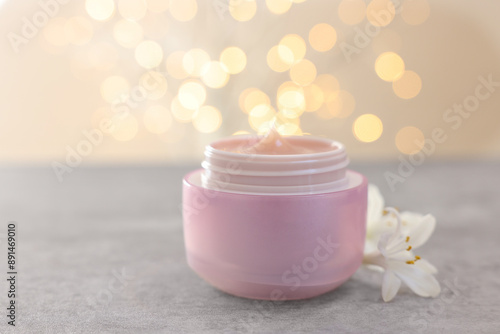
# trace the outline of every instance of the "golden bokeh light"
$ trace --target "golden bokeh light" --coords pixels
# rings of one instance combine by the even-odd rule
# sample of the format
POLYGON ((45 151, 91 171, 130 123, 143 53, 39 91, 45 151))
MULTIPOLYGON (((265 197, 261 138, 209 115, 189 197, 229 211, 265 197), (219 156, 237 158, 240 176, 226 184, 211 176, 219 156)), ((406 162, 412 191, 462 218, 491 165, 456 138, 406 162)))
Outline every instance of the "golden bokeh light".
POLYGON ((169 7, 170 12, 173 18, 178 21, 182 22, 186 22, 192 20, 196 16, 198 9, 198 4, 196 0, 170 0, 169 7))
POLYGON ((109 19, 113 16, 115 8, 115 4, 113 0, 85 0, 85 6, 86 10, 89 16, 95 20, 101 21, 105 21, 109 19))
POLYGON ((283 62, 289 66, 293 65, 294 62, 295 64, 295 56, 293 52, 288 46, 280 44, 277 49, 278 53, 278 57, 279 57, 281 62, 283 62))
POLYGON ((314 84, 320 88, 322 90, 323 94, 323 101, 327 101, 335 97, 338 93, 340 89, 340 85, 337 79, 333 76, 329 74, 322 74, 318 76, 314 82, 314 84))
POLYGON ((392 83, 393 90, 395 94, 399 97, 403 99, 409 99, 413 98, 418 95, 422 87, 422 83, 421 79, 419 75, 413 71, 405 71, 403 75, 397 80, 392 83))
POLYGON ((195 129, 202 133, 212 133, 218 130, 222 123, 222 117, 220 111, 216 108, 212 106, 203 106, 194 113, 193 118, 193 125, 195 129))
MULTIPOLYGON (((305 111, 304 108, 282 108, 279 113, 288 119, 299 119, 300 117, 304 112, 305 111)), ((298 97, 294 97, 292 98, 296 98, 298 97)))
MULTIPOLYGON (((282 135, 303 135, 300 122, 310 121, 316 118, 315 112, 321 119, 336 119, 331 124, 352 124, 352 131, 357 140, 368 143, 378 140, 386 127, 385 134, 389 134, 389 123, 377 111, 360 111, 361 96, 355 95, 353 88, 341 87, 334 75, 317 73, 319 52, 337 52, 338 44, 345 35, 332 21, 319 18, 312 24, 269 36, 277 45, 264 47, 267 63, 272 72, 287 73, 279 76, 282 85, 278 88, 245 80, 240 76, 231 79, 231 75, 256 75, 267 69, 249 64, 258 55, 250 51, 245 43, 227 43, 212 47, 202 41, 199 46, 189 45, 188 40, 172 41, 169 36, 194 19, 202 19, 206 4, 193 0, 85 0, 84 17, 80 17, 52 18, 42 32, 46 41, 62 50, 67 44, 81 45, 102 37, 114 45, 114 60, 108 59, 105 66, 101 64, 99 51, 91 58, 89 50, 100 42, 96 40, 83 51, 79 59, 88 58, 84 67, 79 68, 101 79, 100 90, 103 100, 112 104, 131 97, 133 88, 145 88, 147 93, 143 108, 122 118, 126 121, 112 135, 116 140, 127 141, 137 136, 140 127, 144 126, 147 132, 165 136, 178 122, 194 124, 187 126, 186 139, 190 133, 212 133, 223 128, 222 105, 214 104, 220 99, 216 96, 208 99, 206 91, 219 94, 210 90, 234 85, 239 96, 239 107, 247 115, 250 126, 242 124, 228 132, 243 129, 260 132, 276 123, 276 127, 282 135), (154 16, 169 22, 169 30, 162 39, 148 33, 155 30, 146 26, 154 16), (126 59, 119 55, 125 51, 137 62, 135 75, 126 77, 112 74, 122 72, 118 68, 126 59), (102 36, 101 27, 112 28, 112 36, 102 36), (254 85, 264 89, 245 88, 254 85)), ((378 77, 391 84, 395 95, 402 99, 412 99, 421 94, 422 82, 419 74, 405 69, 411 65, 404 52, 400 54, 402 43, 401 35, 394 29, 381 28, 370 44, 377 59, 372 65, 378 77)), ((226 0, 226 19, 236 30, 268 18, 284 18, 276 15, 294 15, 308 8, 308 4, 291 6, 306 0, 226 0)), ((395 0, 342 0, 333 5, 333 16, 338 8, 337 25, 363 25, 388 26, 395 18, 395 0)), ((403 0, 401 18, 406 24, 417 25, 428 20, 430 11, 428 0, 403 0)), ((400 152, 407 154, 418 152, 412 138, 423 139, 422 131, 414 127, 404 127, 397 134, 394 142, 400 152)), ((109 104, 98 113, 109 115, 109 104)), ((233 134, 249 134, 245 130, 233 134)), ((261 75, 261 81, 271 80, 261 75)), ((208 24, 218 23, 209 19, 208 24)), ((326 68, 325 73, 334 73, 326 68)))
POLYGON ((68 19, 64 27, 64 32, 68 41, 75 45, 82 45, 88 43, 92 39, 93 33, 93 25, 89 20, 84 17, 81 17, 73 17, 68 19))
MULTIPOLYGON (((281 108, 278 114, 282 116, 288 120, 296 120, 298 121, 304 112, 305 111, 305 107, 285 108, 281 106, 281 108)), ((292 97, 292 93, 288 92, 283 96, 290 95, 291 95, 290 98, 293 99, 300 99, 299 95, 293 96, 292 97)))
POLYGON ((237 74, 243 71, 246 66, 247 60, 246 55, 244 51, 237 47, 228 47, 222 51, 220 57, 220 61, 225 67, 230 74, 237 74))
POLYGON ((249 132, 244 130, 240 130, 235 132, 231 135, 234 136, 243 135, 247 135, 251 133, 249 132))
POLYGON ((267 54, 267 64, 273 71, 278 72, 284 72, 290 69, 291 64, 294 58, 293 53, 288 47, 282 46, 273 46, 267 54), (283 61, 281 54, 282 55, 286 55, 287 62, 283 61))
POLYGON ((136 117, 130 113, 126 113, 122 115, 115 115, 111 120, 111 134, 114 139, 118 141, 129 141, 135 138, 138 132, 139 127, 138 122, 136 117))
POLYGON ((325 120, 329 120, 334 118, 333 114, 330 111, 327 107, 326 105, 322 105, 317 111, 316 109, 315 115, 319 118, 325 120))
POLYGON ((118 0, 117 4, 120 15, 124 18, 130 20, 136 21, 142 19, 146 15, 147 11, 147 3, 143 0, 118 0))
POLYGON ((128 48, 132 48, 137 46, 143 39, 144 34, 142 26, 136 22, 122 19, 115 23, 113 30, 113 36, 117 43, 123 47, 128 48))
POLYGON ((240 94, 239 101, 239 106, 243 112, 249 114, 252 109, 258 105, 270 105, 270 99, 267 94, 256 88, 247 88, 240 94))
POLYGON ((324 119, 333 119, 339 108, 334 104, 340 102, 335 99, 339 96, 340 86, 338 80, 334 76, 327 74, 322 74, 317 77, 313 84, 320 88, 322 93, 322 97, 323 103, 319 108, 315 108, 316 114, 319 118, 324 119))
POLYGON ((264 134, 268 133, 273 126, 280 134, 285 136, 294 135, 302 135, 302 131, 300 128, 300 117, 295 117, 289 118, 285 110, 280 110, 275 116, 272 121, 263 123, 259 129, 259 134, 264 134))
POLYGON ((297 84, 291 81, 288 81, 281 84, 278 89, 277 94, 277 102, 279 109, 288 109, 288 112, 296 114, 301 114, 305 109, 305 100, 303 88, 297 84))
POLYGON ((326 94, 336 92, 340 89, 340 85, 338 80, 332 75, 328 74, 322 74, 316 77, 315 84, 321 88, 326 94))
POLYGON ((430 14, 430 6, 427 0, 406 0, 403 1, 401 14, 402 18, 407 24, 412 25, 418 25, 424 23, 428 18, 430 14))
POLYGON ((255 0, 229 0, 229 11, 231 16, 236 20, 241 22, 245 22, 250 20, 254 17, 257 10, 257 5, 255 0))
POLYGON ((332 49, 335 44, 337 40, 337 34, 335 29, 331 25, 324 23, 320 23, 311 28, 309 34, 309 42, 312 48, 320 52, 324 52, 332 49))
POLYGON ((166 11, 169 7, 169 1, 165 0, 146 0, 147 8, 152 12, 157 13, 161 13, 166 11))
POLYGON ((373 26, 377 26, 381 27, 386 26, 392 22, 395 16, 395 8, 394 3, 390 0, 371 0, 366 9, 366 15, 367 19, 373 26))
POLYGON ((389 28, 383 28, 378 35, 374 37, 372 43, 372 47, 375 53, 378 54, 391 51, 392 52, 397 52, 401 49, 402 43, 402 39, 400 34, 393 30, 389 28))
POLYGON ((279 127, 281 125, 288 124, 292 124, 300 127, 300 118, 298 117, 288 117, 286 111, 280 110, 276 115, 275 125, 279 127))
POLYGON ((178 94, 178 99, 183 107, 191 110, 195 110, 199 108, 205 102, 206 98, 206 89, 202 84, 197 81, 187 81, 182 84, 179 89, 178 94))
POLYGON ((395 141, 396 145, 398 149, 401 153, 410 155, 418 153, 422 148, 425 141, 425 137, 421 130, 415 127, 411 126, 406 126, 399 130, 396 136, 395 141))
POLYGON ((161 46, 157 42, 148 40, 149 41, 143 41, 139 43, 135 49, 135 58, 138 64, 143 67, 147 69, 151 69, 156 67, 162 62, 163 56, 163 51, 161 46))
POLYGON ((276 114, 275 110, 269 105, 265 104, 255 106, 250 112, 249 115, 249 124, 255 131, 259 131, 260 127, 266 126, 271 127, 275 118, 276 114))
POLYGON ((288 34, 281 39, 279 45, 278 49, 278 53, 283 62, 287 63, 290 65, 303 59, 306 53, 306 44, 303 38, 296 34, 288 34), (292 57, 290 57, 290 50, 292 54, 292 57))
POLYGON ((317 110, 323 105, 324 101, 324 93, 322 89, 317 85, 314 83, 304 87, 303 88, 305 103, 305 111, 310 112, 316 111, 317 110))
POLYGON ((334 118, 339 116, 342 110, 343 105, 342 100, 340 96, 340 91, 339 91, 335 94, 333 94, 327 97, 325 101, 325 105, 326 109, 331 116, 327 118, 334 118))
POLYGON ((359 23, 364 20, 366 13, 366 5, 364 0, 342 0, 338 8, 338 15, 341 21, 349 25, 355 25, 359 23))
POLYGON ((188 123, 192 121, 193 114, 195 113, 196 109, 189 109, 184 107, 181 103, 177 96, 172 100, 171 105, 171 111, 174 118, 178 121, 182 123, 188 123))
POLYGON ((375 63, 375 70, 377 74, 382 80, 391 82, 397 80, 402 76, 405 71, 405 66, 404 62, 401 57, 397 54, 393 52, 385 52, 378 56, 375 63))
POLYGON ((69 41, 65 32, 65 27, 67 22, 68 21, 64 18, 57 17, 50 20, 43 30, 43 37, 51 44, 55 46, 63 46, 67 45, 69 41))
POLYGON ((166 78, 162 73, 155 71, 149 71, 142 75, 139 81, 140 85, 145 89, 145 93, 147 98, 152 100, 156 100, 160 99, 165 95, 168 88, 168 84, 166 78))
POLYGON ((226 85, 229 79, 229 75, 226 67, 218 61, 213 61, 204 65, 201 70, 201 79, 205 85, 211 88, 220 88, 226 85))
POLYGON ((128 95, 130 90, 130 86, 128 81, 122 76, 115 75, 107 77, 101 84, 100 89, 102 98, 107 102, 113 104, 121 102, 125 100, 128 95))
POLYGON ((289 136, 293 135, 297 136, 298 135, 302 135, 302 131, 299 125, 291 123, 286 123, 278 125, 277 130, 280 135, 285 136, 289 136))
POLYGON ((166 63, 166 68, 169 75, 176 79, 182 80, 189 76, 189 73, 186 72, 183 66, 183 60, 185 53, 186 52, 180 51, 175 51, 170 54, 167 58, 166 63))
POLYGON ((263 137, 264 136, 268 134, 271 130, 272 129, 276 129, 275 120, 275 118, 270 121, 263 122, 260 127, 256 130, 257 134, 258 135, 263 137))
POLYGON ((325 102, 327 108, 330 114, 334 117, 343 119, 349 117, 353 112, 355 108, 356 104, 354 97, 347 91, 343 90, 339 90, 337 94, 333 94, 329 96, 329 97, 325 102))
POLYGON ((194 48, 185 53, 183 59, 182 63, 184 69, 189 75, 197 77, 201 76, 201 70, 204 65, 210 62, 210 57, 206 51, 198 48, 194 48))
POLYGON ((286 13, 291 7, 292 5, 292 1, 290 0, 266 0, 266 5, 270 12, 278 15, 286 13))
POLYGON ((250 93, 254 91, 260 91, 256 88, 251 87, 245 89, 239 94, 238 103, 240 110, 247 114, 249 113, 251 109, 247 110, 245 107, 245 101, 250 93))
POLYGON ((145 111, 143 119, 144 125, 149 132, 156 134, 160 134, 164 133, 168 131, 172 124, 172 117, 169 110, 165 107, 161 105, 155 105, 150 107, 145 111))
POLYGON ((306 59, 302 59, 302 60, 294 64, 290 70, 290 76, 291 80, 300 85, 303 86, 309 85, 311 83, 315 80, 317 72, 316 67, 312 62, 306 59))
POLYGON ((355 136, 359 141, 368 143, 375 141, 381 137, 383 130, 383 124, 381 120, 375 115, 371 114, 363 114, 356 119, 353 124, 353 132, 355 136))

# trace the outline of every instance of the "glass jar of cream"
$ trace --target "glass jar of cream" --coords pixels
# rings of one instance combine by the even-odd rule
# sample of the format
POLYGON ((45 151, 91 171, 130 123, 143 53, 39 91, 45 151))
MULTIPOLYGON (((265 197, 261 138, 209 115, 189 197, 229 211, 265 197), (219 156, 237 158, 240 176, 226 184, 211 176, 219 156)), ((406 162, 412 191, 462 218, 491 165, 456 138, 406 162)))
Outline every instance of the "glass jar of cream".
POLYGON ((187 260, 192 269, 212 285, 227 293, 248 298, 270 300, 289 300, 309 298, 331 291, 347 280, 362 263, 366 224, 367 196, 367 180, 363 175, 347 169, 348 161, 343 144, 328 139, 306 136, 281 137, 274 129, 265 136, 235 136, 214 142, 206 148, 203 168, 190 173, 185 177, 183 185, 183 202, 184 232, 187 260))

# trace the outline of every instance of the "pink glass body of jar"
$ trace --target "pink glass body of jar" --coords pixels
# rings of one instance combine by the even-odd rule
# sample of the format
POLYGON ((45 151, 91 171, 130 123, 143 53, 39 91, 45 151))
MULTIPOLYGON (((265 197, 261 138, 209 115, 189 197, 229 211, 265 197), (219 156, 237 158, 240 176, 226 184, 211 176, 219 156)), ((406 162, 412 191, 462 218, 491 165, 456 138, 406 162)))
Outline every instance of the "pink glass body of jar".
POLYGON ((363 175, 346 169, 347 161, 342 144, 321 139, 321 145, 331 145, 335 154, 322 153, 299 156, 282 155, 275 158, 258 155, 256 159, 242 159, 243 155, 227 152, 223 149, 227 142, 221 141, 209 147, 203 169, 192 172, 185 177, 183 185, 183 207, 185 244, 188 264, 198 275, 217 288, 230 294, 247 298, 269 300, 290 300, 310 298, 331 291, 347 280, 358 268, 362 262, 365 237, 367 201, 367 180, 363 175), (224 173, 218 167, 222 162, 232 164, 224 173), (296 185, 288 183, 284 179, 293 179, 295 174, 300 181, 296 185), (204 177, 217 174, 217 179, 207 183, 204 177), (307 179, 315 180, 314 188, 308 187, 307 179), (285 170, 284 174, 273 174, 275 170, 285 170), (326 188, 319 183, 331 185, 326 188))

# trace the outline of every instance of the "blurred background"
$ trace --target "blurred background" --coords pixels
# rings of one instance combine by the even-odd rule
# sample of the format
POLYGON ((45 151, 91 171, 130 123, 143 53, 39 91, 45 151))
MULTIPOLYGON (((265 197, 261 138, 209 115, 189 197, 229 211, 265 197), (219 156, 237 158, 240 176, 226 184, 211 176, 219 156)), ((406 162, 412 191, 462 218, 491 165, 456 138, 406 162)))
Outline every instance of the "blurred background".
MULTIPOLYGON (((0 0, 0 245, 5 250, 7 223, 18 222, 19 269, 21 273, 17 326, 21 333, 235 333, 246 318, 249 332, 380 332, 445 332, 494 332, 498 325, 498 292, 500 260, 492 250, 498 245, 500 204, 500 1, 427 0, 0 0), (181 177, 201 164, 205 144, 230 135, 266 132, 274 121, 280 134, 322 136, 343 142, 354 168, 380 187, 388 206, 436 215, 437 231, 419 255, 430 260, 438 268, 444 296, 434 302, 405 293, 394 303, 381 305, 379 277, 361 273, 334 292, 317 299, 269 308, 217 292, 188 269, 183 240, 181 177), (117 273, 125 272, 134 279, 124 282, 117 273), (115 277, 124 285, 116 291, 115 277)), ((8 307, 7 293, 0 294, 0 307, 8 307)), ((7 257, 3 257, 0 272, 7 273, 7 257)), ((0 280, 0 291, 8 291, 6 278, 0 280)))
POLYGON ((490 0, 480 3, 453 0, 346 0, 338 1, 316 0, 58 0, 24 1, 0 0, 0 74, 0 165, 42 165, 63 166, 158 163, 185 164, 200 162, 205 145, 219 138, 235 134, 265 132, 275 117, 281 134, 323 136, 344 142, 353 161, 392 161, 422 152, 433 159, 492 159, 500 157, 500 86, 500 26, 498 22, 499 2, 490 0))

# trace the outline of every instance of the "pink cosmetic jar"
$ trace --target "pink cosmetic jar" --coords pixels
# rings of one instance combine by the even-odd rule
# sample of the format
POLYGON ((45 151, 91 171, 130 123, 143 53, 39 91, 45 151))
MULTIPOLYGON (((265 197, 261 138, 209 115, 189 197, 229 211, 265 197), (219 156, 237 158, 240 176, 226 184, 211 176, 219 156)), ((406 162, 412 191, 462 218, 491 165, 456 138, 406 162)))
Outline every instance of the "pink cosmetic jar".
POLYGON ((331 140, 309 136, 284 137, 288 146, 300 148, 300 153, 267 153, 254 149, 263 137, 250 136, 235 136, 217 141, 206 147, 203 168, 187 174, 183 182, 183 212, 185 245, 188 264, 200 276, 215 287, 230 294, 247 298, 267 300, 292 300, 309 298, 331 291, 347 280, 358 268, 362 261, 366 227, 367 193, 367 180, 363 175, 347 169, 348 160, 343 144, 331 140))

